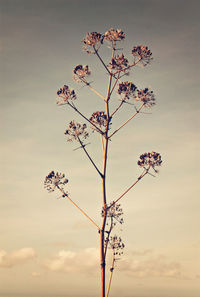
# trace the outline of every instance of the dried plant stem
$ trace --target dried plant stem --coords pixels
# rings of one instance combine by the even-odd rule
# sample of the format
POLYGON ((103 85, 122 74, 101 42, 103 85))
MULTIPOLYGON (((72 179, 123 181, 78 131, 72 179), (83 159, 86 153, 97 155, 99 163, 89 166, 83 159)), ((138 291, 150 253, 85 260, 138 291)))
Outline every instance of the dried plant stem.
POLYGON ((100 253, 101 273, 101 297, 105 297, 105 270, 106 262, 104 245, 105 241, 105 230, 107 215, 107 209, 106 188, 106 172, 107 166, 108 146, 108 133, 110 121, 109 108, 109 104, 110 94, 112 79, 112 74, 110 74, 109 77, 108 90, 106 100, 106 108, 107 122, 105 130, 105 143, 104 147, 103 166, 102 187, 102 192, 103 204, 104 214, 101 227, 100 234, 100 253))
POLYGON ((86 213, 72 200, 58 185, 57 187, 58 189, 63 195, 64 196, 80 211, 89 221, 90 219, 90 222, 98 228, 99 231, 100 229, 100 228, 86 213))
POLYGON ((109 295, 111 284, 113 275, 114 267, 115 259, 114 261, 114 256, 113 254, 112 264, 110 270, 110 276, 107 290, 106 297, 110 296, 109 295))
POLYGON ((112 76, 112 74, 104 62, 99 54, 97 49, 96 49, 94 45, 93 48, 95 52, 95 53, 104 67, 110 76, 111 74, 112 76))
POLYGON ((107 231, 107 235, 108 233, 105 245, 105 257, 106 257, 108 245, 109 240, 111 231, 112 231, 113 227, 113 217, 111 217, 111 219, 109 231, 107 231))
POLYGON ((121 107, 123 105, 124 101, 121 101, 119 105, 116 109, 111 115, 112 118, 113 116, 121 107))
POLYGON ((102 135, 101 136, 102 148, 103 152, 104 150, 104 139, 102 135))
POLYGON ((85 145, 83 145, 83 144, 79 137, 78 136, 78 140, 85 153, 94 167, 101 177, 104 176, 102 174, 96 165, 93 160, 90 156, 86 149, 85 150, 85 145))
POLYGON ((72 103, 72 104, 68 102, 68 105, 72 108, 82 117, 93 126, 98 130, 98 132, 102 134, 103 136, 104 132, 99 128, 85 116, 75 107, 74 103, 72 103))
POLYGON ((120 72, 124 72, 129 69, 137 65, 142 59, 143 58, 139 58, 137 61, 123 69, 124 70, 119 70, 114 74, 122 73, 120 72))
POLYGON ((115 83, 114 83, 112 88, 110 92, 110 96, 111 96, 117 84, 117 83, 119 80, 120 73, 119 73, 115 81, 115 83))
POLYGON ((149 169, 149 168, 145 170, 132 185, 119 197, 109 206, 109 208, 115 204, 129 192, 142 178, 148 173, 149 169))
POLYGON ((91 86, 88 82, 87 84, 88 88, 92 91, 102 99, 105 101, 105 97, 101 94, 95 89, 92 87, 91 86))
POLYGON ((95 89, 92 87, 90 83, 86 81, 86 79, 79 77, 80 81, 81 81, 92 91, 102 99, 105 101, 106 98, 95 89))
POLYGON ((109 139, 123 127, 137 115, 143 107, 144 106, 144 102, 135 113, 136 114, 134 114, 123 124, 117 129, 109 136, 109 139))

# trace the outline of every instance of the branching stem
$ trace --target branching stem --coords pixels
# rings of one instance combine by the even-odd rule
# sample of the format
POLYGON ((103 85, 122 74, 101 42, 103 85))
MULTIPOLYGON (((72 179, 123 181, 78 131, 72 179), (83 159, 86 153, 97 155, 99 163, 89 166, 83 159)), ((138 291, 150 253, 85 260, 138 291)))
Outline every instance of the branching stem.
POLYGON ((109 208, 115 204, 122 198, 136 185, 148 172, 150 168, 145 169, 144 171, 132 185, 120 196, 115 200, 114 201, 109 207, 109 208))
POLYGON ((80 211, 85 217, 87 217, 88 220, 90 220, 90 222, 98 228, 99 231, 100 229, 100 228, 86 213, 72 200, 58 185, 57 187, 58 189, 62 194, 64 196, 80 211))
POLYGON ((103 136, 104 134, 104 132, 99 128, 85 116, 75 107, 74 103, 72 103, 72 104, 68 102, 69 106, 72 108, 82 117, 93 126, 98 130, 98 132, 102 134, 103 136))
POLYGON ((144 102, 135 113, 124 123, 117 129, 109 136, 109 139, 115 134, 122 128, 130 121, 138 114, 143 107, 144 106, 144 102))
POLYGON ((99 169, 98 168, 89 154, 86 149, 79 137, 78 136, 78 140, 85 153, 94 167, 97 171, 101 177, 103 176, 99 169))
MULTIPOLYGON (((110 276, 107 290, 106 297, 110 296, 109 295, 110 290, 111 286, 112 279, 113 275, 114 267, 115 260, 114 259, 114 254, 113 255, 112 264, 110 270, 110 276)), ((114 251, 112 252, 114 253, 114 251)))

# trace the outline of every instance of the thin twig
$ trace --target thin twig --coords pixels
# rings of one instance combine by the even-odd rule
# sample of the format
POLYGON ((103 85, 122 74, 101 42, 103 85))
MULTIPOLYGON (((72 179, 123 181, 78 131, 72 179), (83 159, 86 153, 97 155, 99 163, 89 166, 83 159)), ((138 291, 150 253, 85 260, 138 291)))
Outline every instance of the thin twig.
POLYGON ((95 89, 93 87, 92 88, 90 84, 87 84, 88 88, 96 94, 105 101, 105 97, 101 94, 95 89))
POLYGON ((102 148, 103 152, 104 150, 104 140, 102 134, 101 136, 102 148))
POLYGON ((135 113, 135 114, 131 116, 128 120, 117 129, 109 136, 109 139, 123 127, 131 120, 138 114, 143 107, 144 106, 144 102, 140 107, 135 113))
POLYGON ((114 90, 119 79, 119 75, 120 75, 119 73, 114 84, 110 92, 110 96, 111 96, 114 90))
POLYGON ((115 200, 111 204, 109 207, 109 208, 115 204, 130 191, 143 177, 148 173, 149 169, 149 168, 145 170, 132 185, 120 196, 115 200))
POLYGON ((116 71, 115 74, 117 74, 123 71, 123 72, 137 65, 142 59, 142 58, 138 59, 137 61, 132 64, 121 70, 116 71))
POLYGON ((89 222, 92 222, 98 229, 99 231, 100 229, 100 228, 87 214, 73 201, 62 189, 58 186, 57 185, 58 190, 63 194, 63 196, 67 197, 68 200, 78 209, 79 209, 80 212, 86 217, 91 221, 89 222))
POLYGON ((84 79, 80 77, 78 78, 92 91, 102 99, 105 101, 105 97, 101 94, 95 89, 91 86, 91 84, 84 79))
POLYGON ((78 140, 80 144, 87 156, 94 167, 102 178, 103 175, 100 171, 96 165, 87 151, 84 144, 82 142, 78 136, 78 140))
POLYGON ((111 117, 113 117, 113 116, 121 107, 124 102, 125 101, 121 101, 121 102, 114 112, 111 114, 111 117))
POLYGON ((85 116, 75 107, 74 103, 72 103, 72 104, 68 102, 69 106, 73 108, 76 112, 88 122, 98 130, 98 132, 102 134, 103 136, 104 134, 104 132, 99 128, 91 121, 85 116))
MULTIPOLYGON (((106 297, 110 296, 109 295, 111 284, 113 273, 114 269, 114 265, 115 259, 114 261, 114 256, 113 254, 112 264, 110 270, 110 276, 107 290, 106 297)), ((113 252, 114 254, 114 251, 113 252)))
POLYGON ((112 76, 112 74, 104 62, 99 54, 97 48, 96 50, 95 46, 93 46, 95 53, 101 62, 104 67, 110 76, 111 74, 112 76))
POLYGON ((104 252, 105 256, 106 257, 108 245, 111 231, 112 231, 113 227, 113 219, 111 216, 110 220, 111 218, 110 222, 110 226, 109 231, 106 231, 107 235, 106 241, 105 244, 104 252))

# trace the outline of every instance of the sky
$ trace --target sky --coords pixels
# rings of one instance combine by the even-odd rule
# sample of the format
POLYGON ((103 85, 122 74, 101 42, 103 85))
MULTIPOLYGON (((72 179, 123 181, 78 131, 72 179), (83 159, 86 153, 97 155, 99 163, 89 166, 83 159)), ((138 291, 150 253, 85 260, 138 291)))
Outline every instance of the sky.
MULTIPOLYGON (((76 150, 77 144, 67 142, 64 133, 70 120, 80 120, 79 116, 65 106, 56 106, 56 90, 66 84, 75 89, 78 97, 77 106, 89 117, 95 110, 103 110, 103 100, 72 80, 72 68, 78 64, 89 65, 92 71, 91 80, 98 91, 105 95, 107 84, 107 75, 96 57, 83 52, 81 41, 87 32, 95 31, 103 33, 111 28, 121 28, 127 36, 122 45, 126 56, 131 59, 130 53, 134 45, 145 44, 152 50, 153 58, 151 64, 144 68, 136 67, 127 78, 140 88, 150 87, 156 95, 156 105, 146 114, 140 114, 113 137, 109 153, 107 193, 110 201, 116 198, 130 186, 142 172, 137 163, 139 156, 146 151, 156 151, 161 154, 163 163, 156 178, 148 175, 120 201, 124 212, 124 223, 117 231, 125 243, 125 250, 114 272, 111 296, 116 297, 198 297, 200 290, 199 177, 199 109, 199 53, 200 1, 124 0, 96 1, 66 0, 50 1, 0 0, 1 14, 1 42, 0 46, 1 62, 1 132, 0 225, 0 297, 96 297, 100 295, 99 278, 99 236, 97 230, 66 199, 59 199, 59 193, 47 193, 43 184, 45 176, 52 170, 65 173, 69 181, 67 188, 71 198, 76 202, 99 224, 101 217, 101 185, 97 174, 82 151, 76 150)), ((95 133, 91 133, 88 150, 100 167, 101 163, 100 141, 95 133)), ((133 111, 130 106, 120 112, 113 125, 113 129, 123 123, 133 111)), ((101 52, 107 64, 109 61, 109 49, 105 48, 101 52)), ((113 105, 119 102, 118 95, 113 94, 113 105)))

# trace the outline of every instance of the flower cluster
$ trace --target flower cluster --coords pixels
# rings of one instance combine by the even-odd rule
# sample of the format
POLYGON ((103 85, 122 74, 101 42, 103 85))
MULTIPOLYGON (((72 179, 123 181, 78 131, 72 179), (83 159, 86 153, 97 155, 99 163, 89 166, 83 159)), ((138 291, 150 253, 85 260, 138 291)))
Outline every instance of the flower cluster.
POLYGON ((131 82, 125 81, 127 82, 124 82, 120 83, 118 87, 117 92, 122 98, 122 101, 125 101, 126 99, 130 99, 130 98, 135 96, 135 90, 137 89, 135 85, 131 82))
POLYGON ((44 182, 44 186, 49 192, 53 192, 54 191, 56 187, 58 187, 63 190, 63 186, 68 183, 68 179, 66 177, 65 179, 65 174, 59 173, 58 172, 56 173, 53 171, 51 171, 46 177, 44 182))
POLYGON ((84 138, 85 140, 89 135, 87 131, 86 132, 87 125, 85 124, 81 125, 80 123, 76 123, 75 121, 71 121, 69 124, 68 128, 65 132, 64 135, 65 133, 68 137, 67 141, 80 140, 80 137, 84 138))
POLYGON ((137 90, 137 93, 134 98, 138 101, 143 102, 145 106, 146 107, 150 107, 154 105, 155 105, 155 96, 153 92, 154 91, 151 91, 147 88, 144 89, 142 90, 143 89, 137 90))
POLYGON ((111 237, 113 236, 110 237, 109 242, 110 246, 113 250, 113 252, 114 256, 118 255, 119 256, 123 254, 123 250, 125 246, 123 242, 122 241, 121 237, 117 237, 115 234, 115 236, 111 237))
MULTIPOLYGON (((120 204, 117 204, 112 202, 111 201, 110 206, 107 207, 107 217, 113 218, 116 219, 121 225, 124 221, 123 218, 121 216, 123 215, 123 211, 120 204)), ((101 214, 103 218, 105 216, 105 212, 104 208, 102 208, 102 211, 101 214)))
POLYGON ((125 33, 120 29, 114 30, 116 29, 110 28, 106 33, 105 31, 104 38, 104 39, 111 42, 120 41, 124 39, 125 39, 125 33))
POLYGON ((69 100, 75 100, 77 98, 74 90, 69 88, 67 85, 65 85, 57 91, 57 94, 59 98, 56 103, 59 105, 67 104, 69 100))
MULTIPOLYGON (((93 113, 89 120, 96 126, 101 127, 99 128, 106 127, 107 121, 107 117, 104 111, 97 111, 93 113)), ((93 128, 95 130, 96 130, 94 126, 90 127, 93 128)))
POLYGON ((86 66, 81 65, 77 65, 73 70, 74 75, 73 76, 74 80, 78 82, 82 81, 80 80, 83 79, 89 76, 91 73, 87 64, 86 66))
POLYGON ((162 163, 161 156, 160 154, 155 152, 150 152, 152 153, 145 153, 140 156, 140 160, 137 163, 139 166, 145 168, 145 166, 148 166, 148 168, 152 167, 153 168, 155 172, 159 172, 154 168, 157 166, 161 166, 162 163))
POLYGON ((112 58, 112 59, 108 66, 109 69, 118 71, 125 71, 128 66, 128 59, 122 54, 120 55, 115 56, 117 57, 112 58))
POLYGON ((142 62, 143 66, 147 66, 145 65, 149 64, 152 59, 152 52, 149 50, 147 46, 140 45, 138 46, 133 47, 132 52, 133 57, 136 58, 140 58, 138 59, 142 62))
POLYGON ((102 34, 101 34, 97 32, 93 32, 89 33, 87 32, 85 37, 82 42, 84 43, 83 49, 88 53, 93 53, 93 51, 89 50, 91 48, 95 46, 96 45, 101 45, 99 44, 103 43, 103 38, 102 34))

